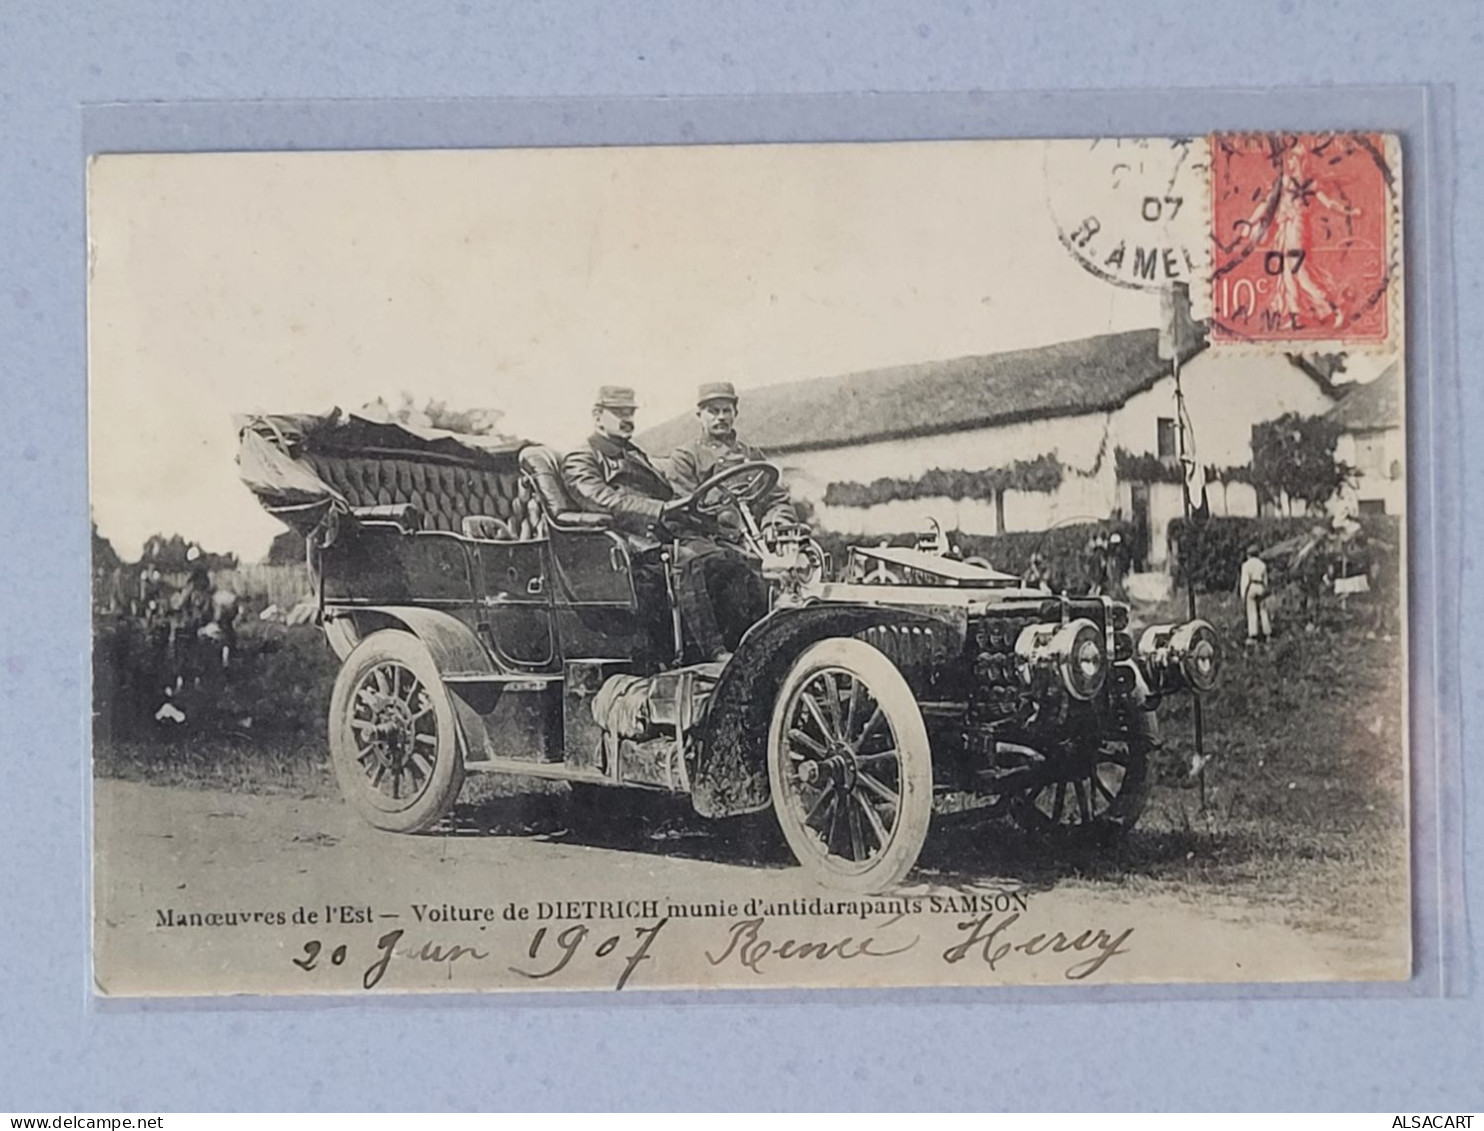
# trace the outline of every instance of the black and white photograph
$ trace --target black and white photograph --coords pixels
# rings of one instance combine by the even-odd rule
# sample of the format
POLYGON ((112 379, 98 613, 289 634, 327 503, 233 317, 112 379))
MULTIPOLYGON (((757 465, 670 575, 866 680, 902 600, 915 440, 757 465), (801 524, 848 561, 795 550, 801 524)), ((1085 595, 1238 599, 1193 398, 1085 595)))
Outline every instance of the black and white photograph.
POLYGON ((1402 152, 1393 135, 1313 132, 1189 137, 471 150, 121 154, 93 157, 88 171, 88 367, 92 537, 94 985, 105 996, 1400 981, 1411 977, 1402 152))

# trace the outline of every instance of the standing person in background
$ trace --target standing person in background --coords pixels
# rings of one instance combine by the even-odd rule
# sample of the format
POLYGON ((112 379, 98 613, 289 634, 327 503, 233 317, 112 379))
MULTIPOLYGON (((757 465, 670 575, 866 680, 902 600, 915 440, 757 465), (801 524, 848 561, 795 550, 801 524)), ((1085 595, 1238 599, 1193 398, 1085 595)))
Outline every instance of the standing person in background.
POLYGON ((1100 529, 1089 538, 1084 554, 1085 591, 1088 596, 1099 596, 1105 592, 1108 546, 1107 537, 1100 529))
POLYGON ((1272 629, 1270 616, 1267 605, 1269 590, 1267 564, 1260 558, 1258 545, 1248 545, 1239 578, 1238 594, 1245 607, 1247 626, 1247 644, 1250 648, 1260 643, 1265 644, 1271 639, 1272 629))
POLYGON ((1124 577, 1127 571, 1126 547, 1122 535, 1115 531, 1109 537, 1104 557, 1102 594, 1119 601, 1127 601, 1127 596, 1124 584, 1124 577))
POLYGON ((152 564, 141 571, 138 614, 147 631, 167 621, 176 595, 169 583, 164 579, 158 566, 152 564))
POLYGON ((176 675, 175 685, 178 690, 188 681, 198 685, 208 666, 205 659, 217 644, 209 628, 214 622, 214 606, 212 586, 209 574, 204 566, 197 563, 191 571, 186 586, 178 596, 176 601, 173 645, 176 675))
POLYGON ((224 585, 215 589, 212 594, 212 622, 219 634, 221 666, 227 669, 238 648, 238 639, 236 625, 240 608, 239 596, 234 590, 224 585))
POLYGON ((1053 592, 1050 574, 1043 554, 1039 551, 1034 551, 1031 556, 1028 568, 1022 580, 1024 587, 1031 589, 1039 589, 1049 593, 1053 592))

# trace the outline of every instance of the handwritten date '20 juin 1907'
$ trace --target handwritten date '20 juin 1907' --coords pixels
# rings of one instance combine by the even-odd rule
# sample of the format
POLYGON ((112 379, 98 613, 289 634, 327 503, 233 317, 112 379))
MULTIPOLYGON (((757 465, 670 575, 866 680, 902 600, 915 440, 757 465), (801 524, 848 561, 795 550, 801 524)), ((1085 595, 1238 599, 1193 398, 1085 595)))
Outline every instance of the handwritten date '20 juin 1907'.
POLYGON ((672 918, 715 925, 701 941, 705 961, 714 968, 737 968, 760 978, 785 963, 862 963, 895 958, 926 944, 913 916, 943 916, 952 926, 951 941, 937 957, 946 964, 980 961, 991 971, 1018 960, 1066 956, 1062 977, 1075 982, 1089 977, 1128 949, 1134 929, 1033 932, 1020 922, 1031 901, 1020 891, 966 896, 938 896, 839 904, 818 898, 780 907, 755 899, 740 903, 663 906, 655 900, 542 902, 502 906, 412 905, 408 924, 366 934, 332 930, 402 919, 403 915, 350 905, 275 911, 195 913, 156 912, 162 928, 193 929, 269 923, 329 928, 319 936, 306 939, 290 961, 304 973, 330 977, 332 989, 346 988, 340 971, 359 972, 362 989, 376 989, 395 963, 424 963, 452 967, 499 960, 495 938, 480 935, 492 924, 534 923, 518 962, 506 960, 509 973, 534 982, 557 979, 572 966, 616 970, 614 988, 623 989, 647 961, 672 918), (853 925, 830 931, 803 932, 790 916, 811 907, 817 913, 827 906, 832 917, 853 925), (440 936, 419 936, 418 927, 475 924, 476 934, 459 933, 457 943, 440 936), (566 916, 584 911, 599 918, 573 922, 566 916), (636 920, 632 926, 614 927, 619 920, 636 920))

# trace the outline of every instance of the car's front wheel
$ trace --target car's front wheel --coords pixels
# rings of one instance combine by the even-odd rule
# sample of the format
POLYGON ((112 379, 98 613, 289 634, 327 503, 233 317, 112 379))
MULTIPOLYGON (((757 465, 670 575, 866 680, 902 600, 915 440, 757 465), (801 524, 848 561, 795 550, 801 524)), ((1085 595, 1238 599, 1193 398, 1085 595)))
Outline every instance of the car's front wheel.
POLYGON ((378 828, 405 833, 425 832, 451 812, 464 780, 452 705, 428 649, 412 633, 385 629, 365 637, 346 658, 332 691, 329 728, 332 763, 344 797, 367 821, 378 828))
POLYGON ((898 883, 913 867, 925 842, 932 814, 933 782, 931 753, 926 728, 910 687, 895 666, 878 650, 859 640, 832 637, 805 649, 785 678, 776 699, 769 736, 768 761, 772 799, 779 825, 796 859, 822 883, 864 893, 882 891, 898 883))

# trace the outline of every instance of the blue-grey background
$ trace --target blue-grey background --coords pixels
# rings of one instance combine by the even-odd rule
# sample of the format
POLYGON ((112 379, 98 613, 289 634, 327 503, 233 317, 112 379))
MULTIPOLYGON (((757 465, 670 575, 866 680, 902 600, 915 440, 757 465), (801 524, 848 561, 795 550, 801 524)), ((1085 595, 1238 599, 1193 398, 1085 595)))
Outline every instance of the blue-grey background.
MULTIPOLYGON (((119 3, 7 0, 0 8, 0 374, 8 415, 0 452, 0 990, 0 1110, 114 1110, 617 1107, 1346 1108, 1433 1110, 1484 1108, 1484 1018, 1478 988, 1479 944, 1455 915, 1447 997, 1343 998, 1344 991, 1264 996, 1112 992, 1109 1000, 1025 994, 516 999, 97 1006, 86 985, 87 528, 83 191, 84 120, 91 145, 133 136, 141 119, 83 110, 105 102, 589 96, 610 101, 575 109, 576 119, 610 140, 683 127, 686 114, 611 101, 624 96, 1306 86, 1431 83, 1443 115, 1441 199, 1452 199, 1437 246, 1452 251, 1457 293, 1426 293, 1446 353, 1453 309, 1460 387, 1442 390, 1440 452, 1466 453, 1441 481, 1457 493, 1444 513, 1457 560, 1446 618, 1462 626, 1464 673, 1484 659, 1467 629, 1483 612, 1473 549, 1481 504, 1469 491, 1484 395, 1470 373, 1484 336, 1479 314, 1484 240, 1484 17, 1477 3, 1024 4, 670 3, 119 3)), ((551 107, 297 107, 276 111, 165 108, 150 121, 156 148, 180 144, 359 143, 561 125, 551 107)), ((696 104, 701 133, 748 136, 755 122, 782 137, 790 119, 850 120, 838 102, 816 111, 767 102, 696 104)), ((995 114, 1093 132, 1101 99, 1084 101, 1085 128, 1067 126, 1068 102, 1033 98, 985 103, 995 114)), ((942 121, 944 109, 891 100, 860 108, 862 118, 910 134, 915 115, 942 121)), ((1483 838, 1479 820, 1464 821, 1469 902, 1480 907, 1483 838)), ((1481 719, 1479 682, 1464 675, 1459 703, 1465 762, 1481 719)), ((1175 93, 1110 106, 1144 106, 1140 121, 1190 111, 1192 96, 1175 93)), ((1465 787, 1478 792, 1477 764, 1464 766, 1465 787)))

